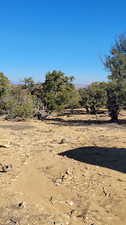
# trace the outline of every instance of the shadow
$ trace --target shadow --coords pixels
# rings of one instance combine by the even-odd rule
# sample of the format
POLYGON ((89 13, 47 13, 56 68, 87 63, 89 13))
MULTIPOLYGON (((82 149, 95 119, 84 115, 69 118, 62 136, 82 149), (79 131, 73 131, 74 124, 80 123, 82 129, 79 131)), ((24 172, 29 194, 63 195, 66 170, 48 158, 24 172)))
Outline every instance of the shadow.
POLYGON ((89 120, 91 119, 87 120, 75 120, 73 119, 69 120, 71 119, 66 120, 62 118, 58 118, 59 117, 55 118, 46 118, 45 121, 49 121, 53 123, 52 124, 58 125, 69 126, 82 126, 97 125, 108 125, 112 126, 115 125, 113 126, 120 125, 124 125, 124 128, 126 128, 126 120, 122 119, 124 120, 121 119, 116 122, 112 122, 112 121, 108 119, 108 120, 93 119, 89 120))
POLYGON ((7 148, 7 146, 5 145, 0 145, 0 148, 7 148))
MULTIPOLYGON (((70 109, 72 110, 69 109, 64 112, 57 114, 60 116, 65 116, 80 115, 96 115, 94 114, 89 113, 91 112, 86 112, 86 110, 84 109, 72 109, 74 110, 70 109)), ((98 112, 95 114, 100 115, 100 114, 105 115, 106 114, 106 110, 102 109, 101 111, 100 109, 96 111, 98 112)))
POLYGON ((73 119, 69 120, 71 119, 67 120, 63 119, 64 118, 60 118, 56 117, 58 118, 47 118, 44 120, 48 121, 52 121, 61 123, 65 125, 65 124, 68 125, 66 124, 70 125, 69 124, 73 125, 71 124, 76 125, 77 123, 77 125, 81 124, 79 125, 83 124, 88 125, 94 124, 98 124, 111 123, 111 121, 109 120, 75 120, 73 119))
POLYGON ((88 147, 83 147, 70 150, 60 153, 57 155, 64 156, 65 156, 81 162, 99 166, 104 167, 121 172, 126 173, 126 149, 124 148, 118 148, 102 147, 90 146, 86 146, 88 147))
POLYGON ((88 113, 84 110, 68 110, 62 113, 57 114, 60 116, 66 116, 79 115, 84 115, 88 113))
POLYGON ((7 173, 7 171, 0 170, 0 173, 7 173))

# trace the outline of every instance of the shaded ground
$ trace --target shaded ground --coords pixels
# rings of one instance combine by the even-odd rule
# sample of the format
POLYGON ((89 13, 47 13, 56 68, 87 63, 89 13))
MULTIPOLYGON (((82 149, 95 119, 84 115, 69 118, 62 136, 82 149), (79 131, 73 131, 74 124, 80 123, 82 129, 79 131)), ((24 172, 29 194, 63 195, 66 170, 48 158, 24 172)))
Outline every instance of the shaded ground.
POLYGON ((68 157, 81 162, 99 166, 108 168, 119 171, 125 173, 126 173, 126 149, 122 148, 112 148, 93 146, 89 146, 87 147, 83 147, 70 150, 60 153, 59 154, 59 155, 68 157))
POLYGON ((76 115, 69 116, 65 115, 58 118, 49 118, 49 120, 43 121, 32 120, 25 122, 20 122, 0 121, 0 163, 8 165, 12 163, 12 168, 6 172, 2 172, 2 168, 0 168, 0 185, 1 189, 0 194, 0 225, 46 225, 50 224, 63 225, 93 225, 126 225, 126 220, 125 216, 126 208, 126 141, 125 111, 121 118, 122 124, 112 124, 108 123, 108 117, 101 114, 97 118, 99 122, 97 122, 96 117, 89 115, 76 113, 76 115), (62 142, 61 139, 66 139, 66 142, 62 142))

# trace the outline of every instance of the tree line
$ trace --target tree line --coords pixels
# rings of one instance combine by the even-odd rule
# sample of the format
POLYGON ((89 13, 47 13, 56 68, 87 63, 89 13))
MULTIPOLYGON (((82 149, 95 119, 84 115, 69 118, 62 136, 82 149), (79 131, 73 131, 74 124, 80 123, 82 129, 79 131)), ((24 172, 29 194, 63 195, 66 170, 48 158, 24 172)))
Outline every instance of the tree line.
POLYGON ((120 110, 126 108, 126 38, 123 34, 115 42, 109 54, 104 57, 104 65, 109 73, 107 82, 94 82, 90 84, 86 87, 77 89, 73 83, 74 77, 72 76, 68 76, 61 71, 52 70, 52 72, 48 72, 45 77, 45 81, 37 83, 31 77, 27 77, 22 80, 19 84, 12 84, 4 73, 0 72, 0 114, 6 114, 6 118, 12 119, 18 117, 24 118, 31 117, 35 115, 39 116, 41 111, 47 112, 47 114, 54 112, 61 112, 66 109, 70 109, 72 113, 74 108, 81 107, 85 109, 87 113, 93 114, 97 114, 102 107, 108 109, 108 113, 112 122, 117 122, 120 110))

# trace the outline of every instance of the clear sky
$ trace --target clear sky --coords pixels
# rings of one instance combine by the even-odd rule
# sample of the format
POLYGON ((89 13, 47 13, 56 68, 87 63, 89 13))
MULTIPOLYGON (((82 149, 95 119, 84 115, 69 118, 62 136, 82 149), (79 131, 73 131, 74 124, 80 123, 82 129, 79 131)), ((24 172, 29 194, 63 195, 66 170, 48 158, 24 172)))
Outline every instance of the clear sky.
POLYGON ((106 79, 106 73, 101 61, 101 57, 108 53, 114 41, 118 36, 120 34, 126 31, 126 0, 42 0, 5 0, 0 2, 0 71, 5 73, 12 81, 19 81, 26 77, 32 76, 34 80, 39 81, 44 80, 45 73, 54 69, 61 70, 68 75, 73 75, 76 79, 76 83, 85 84, 94 81, 101 81, 106 79))

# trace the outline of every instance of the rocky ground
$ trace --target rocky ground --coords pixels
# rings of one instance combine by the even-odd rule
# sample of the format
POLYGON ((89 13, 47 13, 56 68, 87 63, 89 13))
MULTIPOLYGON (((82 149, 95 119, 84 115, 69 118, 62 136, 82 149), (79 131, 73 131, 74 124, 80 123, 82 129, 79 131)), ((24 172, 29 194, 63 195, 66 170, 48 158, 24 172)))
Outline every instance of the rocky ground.
POLYGON ((125 114, 120 124, 114 124, 108 123, 108 117, 100 114, 97 118, 97 122, 95 116, 77 115, 63 116, 56 118, 51 118, 45 121, 32 120, 21 122, 8 121, 0 120, 0 225, 63 225, 126 225, 126 131, 125 114))

